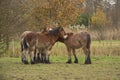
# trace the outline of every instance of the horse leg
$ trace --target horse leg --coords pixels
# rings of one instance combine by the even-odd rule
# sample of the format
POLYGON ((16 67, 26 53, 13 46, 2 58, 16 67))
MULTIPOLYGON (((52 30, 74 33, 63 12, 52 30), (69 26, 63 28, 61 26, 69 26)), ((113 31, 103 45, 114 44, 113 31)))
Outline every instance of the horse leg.
POLYGON ((38 63, 43 63, 43 57, 42 54, 43 56, 42 50, 38 49, 37 56, 38 63))
POLYGON ((38 63, 38 58, 37 60, 38 55, 37 57, 38 52, 37 54, 37 49, 35 49, 34 54, 34 59, 35 63, 38 63))
POLYGON ((68 56, 68 61, 65 63, 70 63, 68 64, 72 63, 71 56, 71 48, 68 48, 67 46, 68 56))
POLYGON ((78 63, 78 59, 76 55, 75 49, 72 49, 75 60, 74 63, 78 63))
POLYGON ((41 63, 45 63, 45 56, 41 51, 41 55, 38 55, 41 57, 40 61, 41 63))
POLYGON ((34 50, 36 49, 32 49, 30 52, 30 56, 31 64, 35 64, 34 57, 34 50))
POLYGON ((40 58, 40 52, 37 48, 35 51, 35 57, 34 61, 37 63, 39 63, 41 59, 40 60, 41 56, 40 58))
POLYGON ((45 52, 42 56, 43 59, 43 63, 47 63, 46 55, 45 52))
POLYGON ((49 59, 50 55, 50 51, 48 49, 45 54, 46 58, 45 56, 46 62, 44 62, 50 64, 50 60, 49 59))
POLYGON ((41 52, 39 54, 40 62, 42 63, 46 63, 46 54, 45 50, 38 51, 41 52))
POLYGON ((40 52, 38 53, 37 54, 37 62, 40 63, 41 61, 41 56, 40 52))
POLYGON ((85 47, 84 49, 83 47, 84 52, 86 56, 85 60, 85 64, 91 64, 90 51, 90 50, 85 47))
POLYGON ((28 64, 28 58, 27 60, 28 56, 28 53, 29 51, 25 49, 22 51, 22 61, 24 64, 28 64))
POLYGON ((39 58, 41 63, 46 63, 47 62, 46 59, 46 52, 44 50, 40 50, 42 51, 39 53, 39 58))

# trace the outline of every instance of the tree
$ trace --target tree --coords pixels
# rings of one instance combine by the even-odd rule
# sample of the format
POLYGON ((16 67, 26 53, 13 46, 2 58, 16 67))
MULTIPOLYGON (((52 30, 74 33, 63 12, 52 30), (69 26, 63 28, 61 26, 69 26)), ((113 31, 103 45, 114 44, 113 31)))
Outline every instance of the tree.
POLYGON ((21 30, 22 27, 20 27, 23 21, 23 15, 25 11, 21 8, 24 8, 21 6, 23 6, 22 2, 23 4, 22 0, 16 0, 18 1, 14 0, 0 0, 0 43, 3 45, 0 45, 0 51, 6 50, 5 51, 9 49, 9 42, 12 36, 16 34, 14 33, 16 33, 21 30))
POLYGON ((120 18, 117 16, 120 16, 120 0, 116 0, 116 4, 115 5, 113 14, 114 14, 112 18, 113 19, 113 23, 116 28, 118 28, 120 24, 120 18))
POLYGON ((80 25, 84 24, 84 25, 87 29, 88 27, 89 26, 91 21, 91 17, 90 14, 84 13, 82 14, 81 14, 77 17, 76 21, 76 25, 80 25))
POLYGON ((75 1, 69 0, 42 0, 39 2, 39 6, 34 8, 32 12, 32 16, 36 25, 39 26, 43 25, 47 23, 56 23, 61 25, 64 26, 68 25, 75 22, 76 17, 82 12, 82 9, 81 4, 82 4, 84 0, 73 0, 75 1))
POLYGON ((98 28, 99 30, 99 27, 104 27, 107 23, 108 25, 109 21, 106 16, 106 15, 103 11, 98 8, 97 7, 96 13, 92 16, 91 21, 92 19, 92 24, 94 28, 98 28))

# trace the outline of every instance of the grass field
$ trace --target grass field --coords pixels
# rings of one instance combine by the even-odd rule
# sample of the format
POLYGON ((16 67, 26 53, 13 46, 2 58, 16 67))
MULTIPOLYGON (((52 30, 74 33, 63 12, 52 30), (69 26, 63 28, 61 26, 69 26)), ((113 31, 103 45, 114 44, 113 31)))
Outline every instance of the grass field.
POLYGON ((26 65, 21 63, 21 59, 19 58, 12 58, 8 57, 0 58, 0 80, 119 80, 120 78, 120 56, 92 56, 92 64, 88 65, 83 64, 84 62, 84 56, 80 56, 79 59, 79 63, 77 64, 71 63, 73 64, 66 64, 67 58, 66 56, 51 56, 50 61, 51 59, 51 64, 44 64, 38 63, 40 64, 30 65, 32 64, 26 65))
POLYGON ((8 53, 4 53, 0 58, 0 80, 120 80, 120 41, 92 41, 91 46, 91 52, 92 64, 88 65, 85 65, 84 62, 84 56, 85 56, 82 50, 80 49, 76 51, 77 56, 79 56, 79 63, 77 64, 71 63, 73 64, 68 64, 64 63, 67 61, 67 53, 65 45, 62 43, 56 43, 53 47, 52 49, 50 58, 51 64, 40 64, 30 65, 32 64, 26 65, 21 63, 21 57, 20 59, 21 54, 20 47, 20 42, 15 41, 14 43, 14 48, 13 50, 13 45, 11 42, 10 45, 10 51, 9 49, 8 53))

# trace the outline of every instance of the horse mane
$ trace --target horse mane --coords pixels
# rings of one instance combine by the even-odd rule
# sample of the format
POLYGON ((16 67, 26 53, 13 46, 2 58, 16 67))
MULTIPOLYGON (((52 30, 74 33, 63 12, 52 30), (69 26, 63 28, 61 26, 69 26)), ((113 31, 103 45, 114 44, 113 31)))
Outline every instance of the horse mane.
POLYGON ((59 30, 61 27, 57 27, 53 28, 50 32, 49 30, 49 34, 56 36, 57 35, 59 30))

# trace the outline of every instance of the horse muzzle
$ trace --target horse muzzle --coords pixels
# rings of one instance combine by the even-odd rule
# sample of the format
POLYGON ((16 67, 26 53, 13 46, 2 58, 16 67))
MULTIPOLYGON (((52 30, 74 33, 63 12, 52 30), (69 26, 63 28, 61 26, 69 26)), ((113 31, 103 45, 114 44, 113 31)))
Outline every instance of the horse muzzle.
POLYGON ((68 35, 64 35, 64 39, 67 39, 68 35))
POLYGON ((54 29, 50 28, 49 27, 49 31, 52 31, 54 29))

